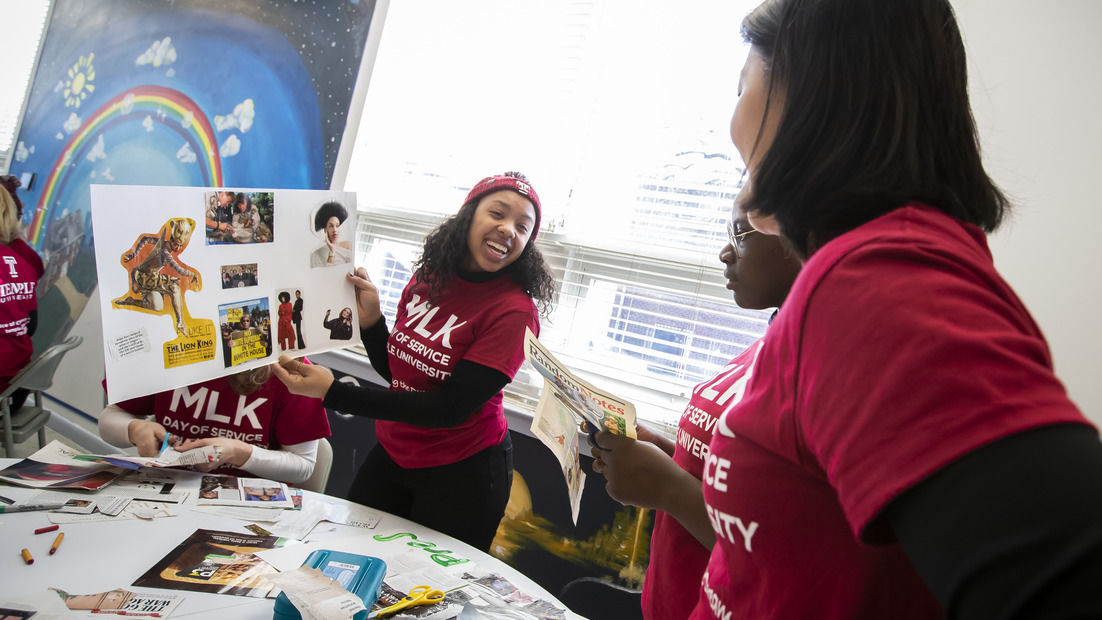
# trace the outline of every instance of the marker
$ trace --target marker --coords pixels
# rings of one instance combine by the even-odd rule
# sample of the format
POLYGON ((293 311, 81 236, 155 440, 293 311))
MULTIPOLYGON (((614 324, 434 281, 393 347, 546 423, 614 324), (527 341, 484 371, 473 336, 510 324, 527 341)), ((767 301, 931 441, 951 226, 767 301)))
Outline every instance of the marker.
POLYGON ((2 502, 9 505, 15 503, 15 501, 9 498, 4 496, 0 496, 0 502, 2 502))
POLYGON ((56 552, 58 548, 61 543, 64 536, 64 532, 59 532, 57 536, 51 546, 49 552, 50 555, 52 555, 56 552))
POLYGON ((33 531, 36 535, 54 531, 59 529, 59 525, 55 524, 50 526, 39 528, 33 531))
POLYGON ((21 550, 21 554, 24 561, 28 565, 34 564, 34 559, 31 555, 28 549, 25 548, 21 550))
POLYGON ((57 510, 63 507, 66 503, 53 503, 49 504, 23 504, 8 506, 0 506, 0 514, 4 513, 8 513, 32 511, 48 511, 57 510))

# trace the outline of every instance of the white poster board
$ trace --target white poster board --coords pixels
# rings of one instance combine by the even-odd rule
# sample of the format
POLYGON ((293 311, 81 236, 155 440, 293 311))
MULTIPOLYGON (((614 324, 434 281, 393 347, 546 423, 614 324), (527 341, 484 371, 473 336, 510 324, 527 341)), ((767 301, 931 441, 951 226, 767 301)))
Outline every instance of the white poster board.
POLYGON ((354 287, 344 277, 354 268, 356 217, 355 194, 330 191, 91 185, 91 206, 102 317, 108 401, 113 402, 188 385, 272 363, 283 353, 297 357, 352 345, 358 333, 354 287))

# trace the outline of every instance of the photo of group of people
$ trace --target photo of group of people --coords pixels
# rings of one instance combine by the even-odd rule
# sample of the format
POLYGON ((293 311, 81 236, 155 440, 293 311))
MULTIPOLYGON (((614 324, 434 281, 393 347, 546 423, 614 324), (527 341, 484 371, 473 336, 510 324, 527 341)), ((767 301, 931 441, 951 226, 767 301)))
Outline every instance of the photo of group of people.
POLYGON ((204 198, 207 207, 205 217, 207 243, 211 245, 238 243, 269 243, 274 241, 274 192, 244 192, 218 191, 207 193, 204 198))
POLYGON ((258 270, 256 262, 247 264, 225 265, 221 266, 222 278, 222 289, 240 288, 254 286, 258 285, 258 270))
POLYGON ((226 367, 236 366, 253 359, 260 359, 270 356, 272 349, 268 298, 260 298, 219 306, 219 317, 221 328, 224 363, 226 367))
POLYGON ((93 220, 97 235, 97 269, 101 284, 111 292, 103 312, 105 354, 115 361, 107 370, 111 398, 127 399, 144 394, 148 383, 141 378, 160 368, 172 372, 171 383, 178 387, 273 362, 280 353, 314 354, 348 344, 356 334, 355 293, 345 276, 353 264, 357 216, 354 194, 316 190, 284 190, 96 185, 92 190, 93 220), (120 217, 119 206, 138 203, 149 205, 138 218, 120 217))

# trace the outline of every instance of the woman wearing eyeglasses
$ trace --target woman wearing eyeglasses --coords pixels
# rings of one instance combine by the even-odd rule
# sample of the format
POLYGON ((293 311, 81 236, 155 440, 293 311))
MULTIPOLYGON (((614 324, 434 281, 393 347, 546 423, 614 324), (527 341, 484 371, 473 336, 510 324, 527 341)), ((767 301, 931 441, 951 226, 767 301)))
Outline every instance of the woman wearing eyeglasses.
MULTIPOLYGON (((701 491, 708 446, 717 417, 742 398, 749 365, 765 338, 749 346, 716 376, 696 386, 679 423, 676 442, 639 426, 639 441, 602 431, 595 436, 593 471, 605 475, 608 495, 625 504, 657 509, 651 540, 650 560, 642 595, 643 616, 648 620, 685 618, 684 598, 668 594, 697 590, 715 540, 701 491)), ((728 227, 729 240, 718 256, 725 267, 726 287, 733 292, 736 304, 745 309, 779 308, 800 269, 800 261, 783 244, 779 237, 761 234, 750 227, 745 215, 735 209, 728 227)))
POLYGON ((964 45, 948 0, 767 0, 745 18, 741 33, 752 46, 739 80, 740 97, 731 120, 731 138, 746 163, 753 191, 744 206, 755 229, 783 236, 806 261, 750 370, 744 398, 719 417, 704 471, 704 498, 717 538, 691 618, 845 618, 849 619, 1006 618, 1102 618, 1102 442, 1056 378, 1046 340, 1022 303, 995 269, 984 231, 996 229, 1009 204, 985 171, 969 103, 964 45))

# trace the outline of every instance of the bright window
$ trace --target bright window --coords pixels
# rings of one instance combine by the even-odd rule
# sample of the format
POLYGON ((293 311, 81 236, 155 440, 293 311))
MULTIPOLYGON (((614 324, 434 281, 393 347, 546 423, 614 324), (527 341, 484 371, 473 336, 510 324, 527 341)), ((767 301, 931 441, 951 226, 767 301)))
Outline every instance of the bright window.
MULTIPOLYGON (((742 170, 727 130, 737 91, 738 74, 747 51, 738 33, 741 19, 757 2, 705 1, 676 3, 647 0, 404 0, 390 3, 345 187, 359 194, 361 259, 383 291, 385 312, 391 317, 425 234, 446 215, 454 213, 472 184, 487 174, 519 169, 531 179, 545 206, 539 244, 559 277, 560 293, 553 316, 544 320, 541 340, 564 361, 595 384, 634 401, 643 419, 674 424, 695 384, 710 377, 763 332, 768 314, 736 308, 724 282, 717 253, 726 240, 725 228, 742 170)), ((542 381, 534 371, 522 371, 512 386, 512 396, 533 404, 542 381)))
POLYGON ((15 134, 26 93, 31 79, 50 4, 49 0, 22 0, 3 4, 5 34, 0 39, 0 56, 4 61, 4 88, 0 90, 0 171, 6 172, 10 166, 10 156, 15 146, 15 134))

